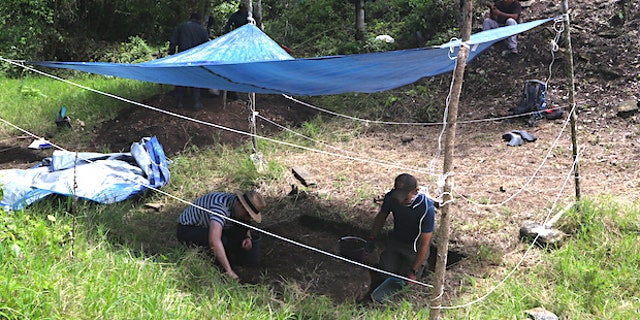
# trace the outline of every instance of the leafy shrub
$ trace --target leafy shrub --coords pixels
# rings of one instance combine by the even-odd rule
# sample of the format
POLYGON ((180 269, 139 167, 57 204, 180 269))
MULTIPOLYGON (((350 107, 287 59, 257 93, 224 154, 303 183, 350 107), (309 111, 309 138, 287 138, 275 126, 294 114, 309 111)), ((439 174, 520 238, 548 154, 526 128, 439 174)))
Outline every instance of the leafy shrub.
MULTIPOLYGON (((25 60, 31 60, 39 58, 43 54, 44 48, 43 44, 58 37, 57 31, 53 27, 53 11, 45 1, 4 0, 0 4, 0 43, 0 56, 8 59, 25 60)), ((0 72, 7 76, 14 77, 22 75, 23 69, 13 65, 4 63, 0 65, 0 72)))
POLYGON ((121 63, 137 63, 152 60, 155 54, 161 50, 155 50, 146 43, 145 40, 138 36, 131 36, 126 42, 122 42, 115 52, 107 52, 101 60, 102 61, 107 61, 121 63))

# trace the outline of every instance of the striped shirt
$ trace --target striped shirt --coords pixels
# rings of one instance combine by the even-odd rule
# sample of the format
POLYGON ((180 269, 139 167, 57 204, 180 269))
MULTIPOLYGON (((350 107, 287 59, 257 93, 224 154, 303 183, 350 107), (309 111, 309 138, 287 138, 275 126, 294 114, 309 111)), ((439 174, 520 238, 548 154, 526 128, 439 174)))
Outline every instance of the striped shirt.
MULTIPOLYGON (((205 228, 208 228, 211 220, 220 223, 224 228, 227 221, 224 217, 231 217, 232 208, 237 198, 236 194, 217 192, 213 192, 201 196, 194 201, 193 204, 186 208, 178 218, 178 223, 184 225, 197 226, 205 228), (198 208, 201 207, 210 210, 211 212, 198 208), (200 207, 193 206, 195 205, 200 207)), ((231 226, 230 222, 227 226, 231 226)))

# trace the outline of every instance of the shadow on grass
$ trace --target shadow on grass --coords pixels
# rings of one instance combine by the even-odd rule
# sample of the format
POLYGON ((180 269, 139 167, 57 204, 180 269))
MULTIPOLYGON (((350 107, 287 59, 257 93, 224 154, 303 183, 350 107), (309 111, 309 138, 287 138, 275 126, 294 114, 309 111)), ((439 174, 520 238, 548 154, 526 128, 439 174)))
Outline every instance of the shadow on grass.
MULTIPOLYGON (((309 293, 328 296, 336 303, 354 302, 369 291, 370 274, 368 269, 327 254, 340 255, 338 242, 341 237, 348 235, 364 237, 368 234, 372 216, 371 212, 353 208, 342 201, 321 199, 312 193, 294 196, 286 195, 279 198, 273 197, 265 199, 269 205, 264 214, 263 223, 257 226, 264 231, 260 238, 261 263, 255 267, 233 266, 244 283, 268 285, 276 292, 282 294, 286 286, 293 284, 309 293), (346 222, 344 212, 350 212, 350 220, 346 222)), ((114 245, 127 247, 136 252, 144 252, 145 257, 158 257, 178 261, 186 248, 177 241, 175 234, 178 216, 187 205, 179 204, 167 204, 156 210, 144 205, 144 197, 122 203, 101 207, 91 218, 95 224, 101 224, 109 230, 108 238, 114 245)), ((381 238, 373 252, 366 254, 361 262, 367 265, 374 266, 384 245, 384 237, 381 238)), ((465 258, 464 254, 454 251, 449 251, 448 266, 454 265, 465 258)), ((433 245, 428 270, 434 270, 436 249, 433 245)), ((204 253, 203 258, 210 259, 213 267, 214 258, 204 253)), ((430 281, 428 272, 421 281, 430 281)), ((388 221, 387 228, 392 224, 388 221)))

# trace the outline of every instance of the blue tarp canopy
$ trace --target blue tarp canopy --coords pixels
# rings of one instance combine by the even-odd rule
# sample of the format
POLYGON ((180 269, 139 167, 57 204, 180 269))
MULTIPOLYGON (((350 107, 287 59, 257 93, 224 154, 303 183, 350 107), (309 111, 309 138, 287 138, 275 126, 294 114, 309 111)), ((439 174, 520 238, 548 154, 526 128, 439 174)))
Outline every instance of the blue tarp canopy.
MULTIPOLYGON (((410 84, 422 78, 453 71, 460 41, 453 41, 436 47, 363 54, 331 56, 295 59, 253 24, 248 24, 225 35, 181 53, 148 62, 129 64, 90 62, 29 62, 35 65, 57 68, 73 69, 92 73, 165 84, 267 94, 287 94, 297 96, 327 95, 354 92, 370 93, 384 91, 410 84)), ((468 62, 495 43, 512 35, 521 33, 553 19, 549 18, 481 32, 472 35, 468 43, 471 47, 468 62)))

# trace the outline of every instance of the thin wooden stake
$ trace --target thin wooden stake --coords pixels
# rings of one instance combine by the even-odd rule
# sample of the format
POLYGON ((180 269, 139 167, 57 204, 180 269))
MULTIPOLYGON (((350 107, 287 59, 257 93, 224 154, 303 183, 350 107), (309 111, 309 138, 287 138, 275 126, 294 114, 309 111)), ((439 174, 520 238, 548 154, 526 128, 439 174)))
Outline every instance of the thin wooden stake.
POLYGON ((564 15, 563 24, 564 22, 564 29, 563 34, 566 45, 565 55, 567 62, 566 72, 569 79, 569 87, 568 89, 569 95, 570 115, 569 113, 571 127, 572 149, 574 168, 575 199, 577 206, 577 210, 580 210, 580 200, 581 196, 580 179, 577 136, 575 109, 575 81, 573 57, 573 53, 570 32, 570 20, 568 12, 568 0, 563 0, 562 5, 562 11, 564 15))
POLYGON ((251 113, 250 118, 250 131, 252 135, 252 142, 253 152, 254 154, 258 152, 257 147, 257 129, 256 124, 255 93, 249 93, 249 108, 251 113))
POLYGON ((438 229, 437 240, 437 252, 434 289, 430 306, 429 319, 436 320, 440 318, 440 308, 444 291, 445 276, 450 230, 450 219, 449 215, 452 201, 453 201, 452 191, 454 182, 454 178, 451 174, 454 167, 453 162, 453 158, 455 147, 455 139, 457 123, 458 108, 464 77, 464 72, 470 48, 466 43, 470 40, 471 32, 473 5, 473 0, 465 0, 462 10, 463 23, 462 36, 463 43, 460 46, 456 62, 450 102, 448 108, 445 139, 443 173, 445 179, 445 183, 443 189, 443 202, 441 205, 441 216, 438 229))
POLYGON ((223 102, 223 109, 227 108, 226 107, 227 101, 227 90, 223 90, 223 98, 222 96, 223 102))
POLYGON ((71 213, 73 220, 70 239, 71 243, 71 247, 70 258, 74 259, 75 255, 75 243, 77 224, 77 192, 78 186, 77 177, 78 155, 77 151, 74 158, 73 175, 73 187, 71 209, 71 213))

